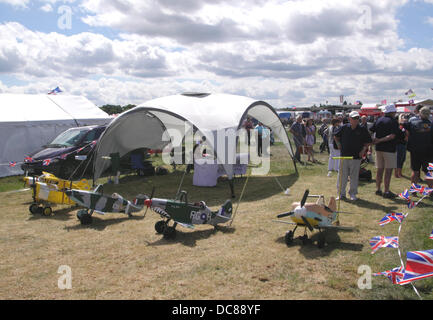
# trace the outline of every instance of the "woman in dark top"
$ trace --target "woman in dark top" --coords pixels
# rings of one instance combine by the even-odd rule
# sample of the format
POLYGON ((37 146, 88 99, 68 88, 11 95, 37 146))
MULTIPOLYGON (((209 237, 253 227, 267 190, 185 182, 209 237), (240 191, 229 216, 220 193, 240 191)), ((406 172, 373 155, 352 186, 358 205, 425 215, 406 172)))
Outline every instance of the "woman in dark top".
POLYGON ((402 173, 402 169, 406 158, 407 149, 406 151, 407 137, 407 133, 403 125, 407 122, 407 118, 404 114, 400 114, 398 118, 399 126, 399 132, 397 136, 396 137, 397 142, 396 146, 397 150, 397 167, 395 170, 395 178, 399 178, 403 177, 402 173))

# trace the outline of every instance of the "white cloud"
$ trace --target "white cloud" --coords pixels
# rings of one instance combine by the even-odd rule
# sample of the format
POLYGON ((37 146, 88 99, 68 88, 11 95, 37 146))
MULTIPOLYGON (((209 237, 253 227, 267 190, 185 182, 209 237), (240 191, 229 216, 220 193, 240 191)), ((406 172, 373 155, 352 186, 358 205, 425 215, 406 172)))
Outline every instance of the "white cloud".
POLYGON ((29 3, 29 0, 0 0, 0 3, 2 3, 10 5, 14 7, 21 8, 27 8, 27 4, 29 3))
MULTIPOLYGON (((431 25, 433 25, 433 17, 428 17, 426 22, 431 25)), ((433 2, 433 0, 432 0, 432 4, 433 2)))
MULTIPOLYGON (((0 77, 5 74, 29 83, 20 87, 10 86, 10 90, 36 91, 42 93, 60 84, 70 93, 83 94, 98 104, 137 104, 156 97, 188 91, 222 92, 246 95, 269 102, 276 107, 292 105, 308 105, 339 101, 339 95, 344 94, 349 101, 378 102, 384 98, 400 97, 410 87, 414 88, 418 95, 428 88, 433 70, 433 50, 415 48, 408 50, 404 49, 404 43, 398 34, 397 10, 408 1, 400 0, 360 0, 348 2, 311 0, 303 1, 224 1, 186 0, 182 2, 166 0, 146 1, 85 0, 80 8, 86 12, 83 20, 92 27, 102 27, 121 32, 115 37, 109 38, 101 34, 85 32, 68 36, 57 32, 47 33, 32 31, 18 23, 0 24, 0 77), (371 14, 371 24, 366 26, 371 14)), ((55 4, 56 0, 47 0, 44 4, 55 4)), ((0 90, 6 90, 3 83, 0 90)))
POLYGON ((41 7, 40 6, 40 10, 41 10, 45 12, 52 12, 53 10, 52 6, 50 6, 52 5, 48 3, 46 4, 41 7))

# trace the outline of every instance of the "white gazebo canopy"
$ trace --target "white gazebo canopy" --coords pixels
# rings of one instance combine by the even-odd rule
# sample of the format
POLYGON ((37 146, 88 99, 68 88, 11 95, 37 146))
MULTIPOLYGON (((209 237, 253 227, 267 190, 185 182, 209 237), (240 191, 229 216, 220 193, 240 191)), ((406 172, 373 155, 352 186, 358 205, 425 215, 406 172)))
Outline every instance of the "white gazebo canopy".
MULTIPOLYGON (((282 123, 275 110, 268 103, 241 96, 225 94, 209 94, 187 93, 154 99, 146 102, 121 114, 111 122, 97 143, 94 167, 94 180, 98 179, 102 173, 111 164, 103 159, 113 153, 118 152, 121 157, 128 152, 138 148, 162 149, 171 142, 167 133, 176 130, 182 134, 180 144, 186 133, 186 122, 190 128, 194 128, 207 137, 207 142, 216 152, 218 144, 214 138, 217 131, 232 129, 236 131, 241 128, 243 120, 248 116, 256 119, 272 130, 274 134, 283 142, 293 159, 293 152, 287 134, 282 123)), ((230 180, 233 174, 229 166, 223 166, 230 180)))

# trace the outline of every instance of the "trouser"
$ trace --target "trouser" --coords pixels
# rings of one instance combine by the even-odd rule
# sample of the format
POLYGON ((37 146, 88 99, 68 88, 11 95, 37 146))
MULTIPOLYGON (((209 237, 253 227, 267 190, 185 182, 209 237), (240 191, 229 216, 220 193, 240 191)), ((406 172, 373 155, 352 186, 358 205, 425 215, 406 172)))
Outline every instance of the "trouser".
POLYGON ((348 180, 350 179, 349 196, 356 196, 358 192, 359 173, 360 169, 361 159, 354 159, 352 160, 340 160, 340 166, 339 175, 337 181, 337 192, 340 192, 339 196, 346 196, 346 189, 348 180), (338 187, 341 179, 341 189, 338 187))

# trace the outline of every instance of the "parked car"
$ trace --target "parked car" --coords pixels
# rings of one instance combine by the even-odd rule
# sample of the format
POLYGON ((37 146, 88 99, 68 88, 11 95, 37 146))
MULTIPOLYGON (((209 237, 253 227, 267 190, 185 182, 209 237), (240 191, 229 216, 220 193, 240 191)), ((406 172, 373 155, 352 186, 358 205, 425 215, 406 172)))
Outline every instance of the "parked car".
POLYGON ((39 175, 44 171, 51 173, 62 179, 69 179, 75 171, 74 178, 80 177, 84 174, 84 170, 87 168, 86 172, 91 172, 92 168, 90 153, 93 149, 97 141, 106 128, 106 124, 90 126, 70 128, 59 135, 50 143, 46 145, 40 150, 29 155, 25 158, 21 168, 27 175, 39 175))

